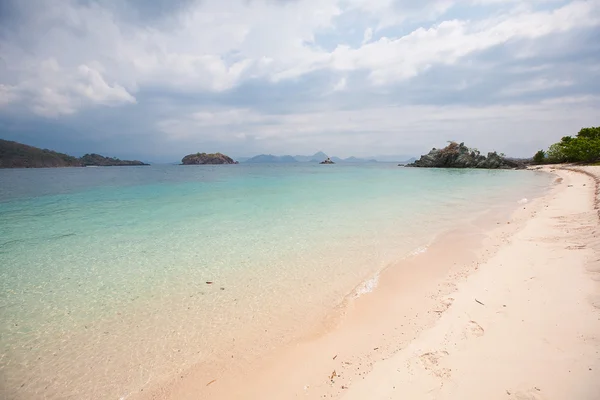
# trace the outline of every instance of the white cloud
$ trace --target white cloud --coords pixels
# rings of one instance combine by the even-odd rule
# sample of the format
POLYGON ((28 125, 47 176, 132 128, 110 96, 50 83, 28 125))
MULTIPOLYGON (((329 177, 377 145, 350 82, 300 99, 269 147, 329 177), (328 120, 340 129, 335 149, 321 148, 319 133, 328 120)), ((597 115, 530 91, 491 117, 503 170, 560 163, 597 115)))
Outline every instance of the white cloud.
MULTIPOLYGON (((39 115, 54 118, 100 107, 112 107, 135 104, 140 96, 149 96, 137 107, 162 137, 184 141, 202 136, 223 143, 254 140, 273 141, 273 146, 296 146, 310 142, 334 145, 353 147, 382 145, 382 151, 394 146, 438 145, 454 132, 477 138, 477 129, 487 132, 489 144, 509 131, 525 133, 534 127, 542 132, 557 132, 570 127, 578 117, 584 126, 597 99, 575 92, 580 85, 579 65, 561 76, 550 57, 539 58, 539 65, 532 65, 539 54, 548 55, 547 35, 565 40, 557 48, 566 49, 580 39, 574 33, 599 29, 600 19, 599 1, 526 0, 313 0, 291 1, 255 0, 214 0, 190 1, 187 6, 157 22, 126 18, 113 1, 47 0, 12 1, 25 18, 7 26, 0 37, 0 107, 24 107, 39 115), (420 76, 431 70, 432 76, 446 65, 469 70, 442 81, 439 86, 424 84, 420 76), (516 101, 520 95, 537 92, 549 96, 558 88, 575 91, 566 98, 523 104, 516 101), (422 103, 439 103, 459 93, 465 97, 487 85, 496 91, 465 101, 459 106, 431 106, 422 103), (482 61, 481 52, 511 46, 503 61, 482 61), (501 93, 488 70, 505 61, 506 70, 494 72, 507 80, 501 93), (159 115, 143 114, 148 103, 162 101, 159 115), (509 76, 527 75, 528 83, 514 83, 509 76), (488 121, 494 121, 496 133, 488 131, 488 121), (578 102, 568 113, 560 107, 578 102), (482 107, 492 99, 504 104, 482 107), (419 96, 426 91, 427 101, 419 96), (264 111, 277 108, 279 113, 264 111), (529 121, 519 128, 519 121, 529 121)), ((600 70, 587 64, 586 76, 597 76, 600 70)), ((541 141, 543 133, 531 133, 541 141)))
POLYGON ((347 86, 347 79, 344 77, 342 77, 334 86, 332 90, 334 91, 332 92, 336 92, 345 90, 347 86))
POLYGON ((371 41, 371 40, 373 36, 373 32, 372 28, 367 28, 364 33, 362 44, 363 45, 371 41))
POLYGON ((0 107, 4 106, 17 101, 19 98, 18 94, 15 87, 7 85, 0 84, 0 107))
MULTIPOLYGON (((97 3, 63 0, 54 2, 37 2, 29 10, 30 19, 15 34, 28 40, 0 39, 0 46, 5 50, 7 63, 22 83, 44 69, 41 60, 54 59, 61 68, 53 72, 54 78, 61 81, 61 88, 48 87, 60 96, 80 95, 87 98, 90 103, 105 105, 132 102, 132 93, 141 87, 165 87, 186 92, 220 92, 228 90, 249 79, 265 79, 275 82, 298 78, 315 70, 350 71, 367 71, 372 84, 382 85, 413 78, 435 64, 453 64, 466 55, 521 38, 536 38, 551 33, 600 24, 598 2, 574 1, 560 8, 540 11, 517 7, 525 3, 511 0, 511 10, 484 20, 459 19, 445 21, 432 25, 428 21, 443 14, 457 2, 448 0, 438 0, 424 3, 402 0, 311 0, 276 3, 265 0, 234 0, 227 2, 211 0, 196 3, 176 18, 176 22, 161 29, 145 25, 127 25, 112 10, 97 3), (335 30, 337 17, 357 10, 378 19, 380 27, 401 24, 405 19, 419 20, 424 26, 400 37, 383 37, 372 43, 373 29, 365 28, 362 45, 357 48, 340 45, 330 52, 321 47, 317 38, 335 30), (29 48, 20 47, 25 41, 34 44, 29 48)), ((40 96, 36 100, 47 105, 51 96, 40 96)), ((495 3, 490 0, 473 0, 472 3, 495 3)), ((81 108, 73 104, 64 111, 81 108)))
POLYGON ((369 71, 371 80, 376 86, 412 78, 435 64, 451 64, 471 53, 503 44, 512 39, 529 38, 537 38, 555 32, 565 31, 577 27, 600 25, 599 6, 590 2, 574 2, 556 10, 540 12, 531 12, 515 15, 508 15, 480 21, 463 21, 459 20, 445 21, 428 29, 420 28, 405 36, 395 39, 383 38, 354 49, 347 46, 338 46, 332 54, 331 68, 342 71, 351 71, 359 69, 369 71))
POLYGON ((580 97, 560 97, 523 105, 493 105, 477 107, 463 106, 428 106, 424 105, 406 106, 366 107, 359 111, 353 110, 321 111, 287 114, 264 114, 245 109, 232 109, 205 111, 188 115, 175 120, 160 122, 161 129, 175 140, 198 138, 220 141, 225 147, 227 142, 236 142, 241 137, 264 141, 264 146, 273 146, 264 150, 282 154, 291 144, 299 150, 309 151, 323 149, 342 156, 384 154, 389 153, 391 149, 400 149, 418 154, 428 148, 442 146, 446 141, 459 138, 481 149, 503 151, 516 156, 530 155, 536 150, 583 126, 596 123, 596 111, 600 104, 600 97, 596 96, 580 97), (517 149, 509 147, 510 140, 527 137, 528 142, 517 149))
POLYGON ((136 99, 121 86, 117 84, 109 85, 99 71, 86 65, 81 65, 74 70, 63 69, 56 59, 51 58, 42 61, 39 65, 29 70, 22 71, 22 79, 18 84, 9 88, 9 93, 13 101, 20 99, 29 101, 31 108, 36 114, 48 117, 73 114, 81 109, 98 105, 113 106, 129 103, 135 103, 136 99))
POLYGON ((74 88, 75 92, 86 98, 95 104, 112 105, 117 105, 123 103, 135 103, 136 99, 121 86, 117 84, 113 86, 109 86, 98 71, 86 65, 80 65, 78 69, 79 74, 82 78, 80 82, 76 84, 74 88))
POLYGON ((575 81, 568 79, 560 80, 556 80, 543 78, 539 78, 528 82, 522 83, 514 84, 501 90, 498 95, 505 96, 511 96, 534 92, 563 87, 567 87, 573 85, 575 81))

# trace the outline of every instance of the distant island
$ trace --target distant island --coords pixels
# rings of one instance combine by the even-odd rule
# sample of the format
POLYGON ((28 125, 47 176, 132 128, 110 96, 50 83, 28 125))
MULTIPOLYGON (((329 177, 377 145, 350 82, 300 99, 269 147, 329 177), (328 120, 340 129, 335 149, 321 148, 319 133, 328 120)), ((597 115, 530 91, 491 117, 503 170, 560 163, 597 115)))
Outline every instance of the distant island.
POLYGON ((246 163, 297 163, 298 161, 293 156, 287 155, 281 156, 277 156, 269 154, 262 154, 250 158, 244 161, 246 163))
POLYGON ((75 157, 62 153, 27 145, 13 141, 9 141, 0 139, 0 168, 46 168, 69 167, 102 166, 138 166, 149 165, 137 160, 132 161, 106 157, 96 154, 87 154, 80 158, 75 157))
POLYGON ((80 158, 80 160, 84 166, 139 166, 150 165, 137 160, 121 160, 117 158, 105 157, 98 154, 93 153, 91 154, 87 154, 80 158))
POLYGON ((328 158, 321 162, 319 163, 322 164, 335 164, 334 160, 333 162, 328 156, 328 158))
POLYGON ((182 159, 182 165, 209 165, 232 164, 238 164, 238 162, 227 156, 221 153, 196 153, 187 155, 182 159))
POLYGON ((346 163, 374 163, 378 162, 377 160, 373 159, 368 159, 358 158, 353 156, 343 159, 334 156, 334 157, 329 158, 336 163, 341 163, 339 162, 346 163))
POLYGON ((297 155, 293 157, 299 162, 309 162, 318 163, 329 157, 329 156, 321 151, 320 151, 318 152, 311 156, 309 156, 297 155))
POLYGON ((320 163, 324 160, 329 159, 335 163, 361 163, 378 162, 374 158, 365 159, 352 156, 344 159, 333 156, 329 156, 321 151, 314 154, 309 156, 299 155, 294 156, 288 155, 279 156, 270 154, 262 154, 249 158, 239 157, 240 162, 245 163, 268 163, 272 164, 281 163, 320 163))
POLYGON ((478 150, 469 148, 462 143, 450 142, 445 148, 441 149, 434 148, 426 155, 421 156, 420 159, 415 161, 411 164, 405 165, 409 167, 440 168, 469 168, 492 169, 502 169, 525 168, 525 163, 509 159, 494 152, 489 152, 487 156, 481 155, 478 150))

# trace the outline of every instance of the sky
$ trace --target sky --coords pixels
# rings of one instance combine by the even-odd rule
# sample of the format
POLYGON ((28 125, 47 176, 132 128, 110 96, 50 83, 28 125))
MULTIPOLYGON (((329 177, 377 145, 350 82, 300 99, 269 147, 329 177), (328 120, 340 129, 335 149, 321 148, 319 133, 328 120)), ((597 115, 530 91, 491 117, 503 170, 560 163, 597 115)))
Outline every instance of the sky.
POLYGON ((567 135, 574 135, 582 127, 600 125, 600 0, 576 1, 536 0, 29 0, 0 0, 0 137, 78 155, 90 152, 157 162, 178 161, 187 153, 219 151, 236 157, 260 154, 311 154, 320 150, 339 157, 393 154, 420 155, 453 139, 484 151, 496 150, 517 157, 528 156, 567 135))

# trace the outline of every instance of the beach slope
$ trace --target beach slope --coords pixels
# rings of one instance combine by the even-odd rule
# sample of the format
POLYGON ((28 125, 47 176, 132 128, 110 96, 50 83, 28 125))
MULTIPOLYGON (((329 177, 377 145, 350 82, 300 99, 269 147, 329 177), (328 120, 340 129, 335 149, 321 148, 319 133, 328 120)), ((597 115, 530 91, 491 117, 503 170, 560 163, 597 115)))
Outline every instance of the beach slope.
MULTIPOLYGON (((385 399, 600 399, 600 387, 600 242, 595 181, 588 175, 570 170, 556 169, 557 178, 556 187, 534 207, 526 207, 529 214, 518 232, 508 237, 497 252, 464 280, 450 296, 452 304, 441 316, 438 321, 390 358, 377 362, 365 377, 351 384, 341 397, 345 400, 385 399)), ((600 177, 600 167, 579 168, 596 177, 600 177)))

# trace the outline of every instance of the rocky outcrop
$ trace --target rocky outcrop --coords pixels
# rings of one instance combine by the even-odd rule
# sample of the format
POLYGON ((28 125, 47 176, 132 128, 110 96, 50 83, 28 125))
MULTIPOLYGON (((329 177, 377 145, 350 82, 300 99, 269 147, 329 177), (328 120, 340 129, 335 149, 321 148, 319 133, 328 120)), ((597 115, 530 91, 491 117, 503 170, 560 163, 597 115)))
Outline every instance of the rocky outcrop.
POLYGON ((105 157, 98 154, 93 153, 91 154, 87 154, 80 158, 81 163, 85 166, 143 166, 150 165, 137 160, 121 160, 117 158, 109 157, 105 157))
POLYGON ((485 156, 480 154, 478 150, 468 148, 462 143, 458 144, 452 141, 449 145, 442 149, 433 149, 426 155, 421 156, 421 158, 413 163, 406 166, 411 167, 438 168, 470 168, 493 169, 502 169, 521 168, 525 166, 513 160, 507 159, 495 152, 490 152, 485 156))
POLYGON ((334 160, 333 162, 329 157, 324 160, 325 161, 320 162, 320 164, 335 164, 334 160))
POLYGON ((197 153, 195 154, 186 155, 182 160, 182 165, 202 165, 225 164, 237 164, 238 162, 227 156, 221 153, 210 153, 212 154, 204 153, 197 153))

